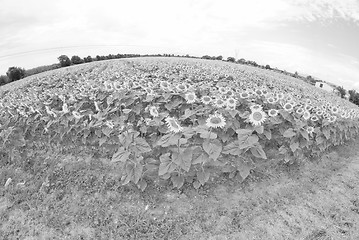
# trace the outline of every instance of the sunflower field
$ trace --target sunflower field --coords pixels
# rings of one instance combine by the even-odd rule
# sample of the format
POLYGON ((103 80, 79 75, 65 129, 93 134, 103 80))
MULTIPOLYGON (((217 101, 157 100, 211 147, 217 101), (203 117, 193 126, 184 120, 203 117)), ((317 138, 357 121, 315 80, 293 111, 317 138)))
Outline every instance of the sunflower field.
POLYGON ((307 160, 322 153, 332 146, 336 146, 356 137, 359 131, 359 109, 348 101, 296 79, 266 70, 217 61, 173 58, 140 58, 97 62, 52 71, 29 77, 25 85, 13 90, 0 90, 0 151, 1 161, 18 162, 25 161, 32 149, 44 148, 53 149, 81 149, 99 155, 115 167, 122 185, 132 183, 144 191, 149 181, 169 181, 174 187, 181 188, 185 182, 191 184, 198 189, 216 175, 227 172, 230 178, 237 174, 244 180, 259 163, 276 159, 288 164, 307 160))

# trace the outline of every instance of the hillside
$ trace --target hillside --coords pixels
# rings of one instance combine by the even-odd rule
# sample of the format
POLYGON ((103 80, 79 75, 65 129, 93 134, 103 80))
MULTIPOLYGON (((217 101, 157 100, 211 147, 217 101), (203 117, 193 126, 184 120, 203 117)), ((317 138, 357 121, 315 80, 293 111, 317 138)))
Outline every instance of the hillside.
POLYGON ((359 238, 358 157, 359 111, 357 106, 294 78, 263 69, 217 61, 176 58, 136 58, 89 63, 39 74, 0 88, 0 239, 276 239, 355 239, 359 238))

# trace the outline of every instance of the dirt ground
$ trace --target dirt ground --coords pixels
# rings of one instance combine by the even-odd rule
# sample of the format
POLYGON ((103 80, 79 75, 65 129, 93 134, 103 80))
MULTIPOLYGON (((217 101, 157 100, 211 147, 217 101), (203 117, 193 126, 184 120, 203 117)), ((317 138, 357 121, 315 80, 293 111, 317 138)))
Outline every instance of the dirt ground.
POLYGON ((196 190, 188 184, 181 190, 172 189, 168 184, 158 185, 150 184, 144 193, 134 187, 123 187, 118 182, 115 169, 111 168, 105 159, 95 159, 80 153, 62 154, 37 151, 22 164, 8 164, 3 158, 0 163, 0 239, 176 239, 244 239, 276 239, 330 240, 359 239, 359 140, 333 149, 319 159, 300 165, 288 167, 281 165, 275 165, 270 161, 252 173, 250 178, 241 183, 238 178, 229 179, 226 175, 196 190), (13 182, 4 185, 10 177, 13 182))

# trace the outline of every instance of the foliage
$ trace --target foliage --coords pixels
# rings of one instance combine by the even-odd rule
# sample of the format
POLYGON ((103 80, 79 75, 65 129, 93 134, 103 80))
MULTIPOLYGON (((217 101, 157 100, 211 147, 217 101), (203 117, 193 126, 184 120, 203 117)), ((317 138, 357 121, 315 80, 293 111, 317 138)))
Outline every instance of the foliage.
POLYGON ((8 76, 6 75, 1 75, 0 78, 0 86, 3 85, 4 85, 10 82, 10 80, 8 76))
POLYGON ((338 86, 336 89, 339 91, 341 98, 344 98, 346 94, 346 90, 341 86, 338 86))
POLYGON ((58 59, 60 63, 61 67, 66 67, 71 65, 71 61, 68 56, 64 55, 62 55, 58 57, 58 59))
POLYGON ((358 135, 358 108, 347 101, 325 95, 312 86, 278 78, 274 76, 241 71, 236 65, 193 60, 138 59, 134 60, 101 62, 86 64, 82 68, 69 71, 57 71, 50 75, 32 79, 34 84, 27 88, 28 94, 24 94, 22 89, 5 94, 2 100, 0 123, 0 143, 3 150, 13 161, 19 153, 26 156, 26 149, 40 142, 45 145, 66 147, 81 146, 109 158, 116 168, 122 184, 132 183, 145 190, 148 181, 170 181, 174 187, 180 188, 186 182, 198 188, 222 171, 232 176, 238 174, 242 179, 246 178, 259 162, 268 161, 268 154, 273 151, 287 164, 307 159, 320 154, 332 146, 338 145, 358 135))
POLYGON ((90 62, 94 61, 93 60, 91 56, 87 56, 89 57, 85 57, 84 60, 85 63, 90 62))
POLYGON ((227 60, 229 62, 235 62, 236 61, 234 57, 228 57, 227 60))
POLYGON ((76 65, 76 64, 80 64, 84 63, 84 60, 78 56, 75 55, 71 57, 71 62, 76 65))
POLYGON ((21 79, 25 77, 25 71, 26 73, 25 69, 18 67, 10 67, 6 73, 6 74, 8 77, 10 81, 16 81, 21 79))
POLYGON ((26 70, 25 76, 27 77, 33 75, 48 71, 60 68, 62 66, 58 63, 55 64, 42 66, 26 70))

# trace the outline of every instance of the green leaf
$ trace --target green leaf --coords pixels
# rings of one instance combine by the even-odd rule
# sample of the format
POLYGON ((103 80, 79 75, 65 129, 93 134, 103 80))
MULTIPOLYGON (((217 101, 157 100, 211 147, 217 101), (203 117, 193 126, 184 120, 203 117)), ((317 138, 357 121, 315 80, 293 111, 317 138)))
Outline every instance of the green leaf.
POLYGON ((256 157, 258 158, 267 159, 266 153, 264 151, 261 145, 259 143, 254 146, 250 148, 251 153, 256 157))
POLYGON ((196 180, 196 181, 193 182, 193 186, 195 189, 199 189, 201 185, 201 183, 200 182, 196 180))
POLYGON ((137 184, 137 186, 142 192, 146 189, 147 185, 147 182, 145 180, 141 179, 137 184))
POLYGON ((102 133, 108 137, 110 137, 111 133, 112 133, 112 129, 106 126, 107 127, 102 128, 102 133))
POLYGON ((294 137, 295 135, 296 137, 296 132, 292 129, 294 128, 290 128, 288 129, 283 133, 283 137, 290 138, 294 137))
POLYGON ((253 132, 253 130, 249 129, 238 129, 237 131, 236 129, 237 136, 238 134, 238 139, 242 139, 246 138, 252 134, 253 132))
POLYGON ((188 172, 191 166, 192 162, 192 148, 186 148, 185 150, 181 150, 180 153, 174 152, 172 154, 172 161, 179 166, 184 170, 188 172))
POLYGON ((264 126, 260 125, 261 126, 255 126, 253 130, 257 132, 259 134, 263 134, 264 130, 264 126))
POLYGON ((124 147, 119 147, 119 149, 117 151, 113 156, 111 161, 112 163, 120 161, 121 162, 126 162, 129 157, 131 153, 132 152, 126 151, 124 147))
POLYGON ((223 155, 224 154, 239 155, 242 154, 243 150, 241 149, 240 149, 239 145, 239 141, 237 140, 235 141, 233 141, 225 146, 224 147, 222 151, 223 155))
POLYGON ((217 138, 217 134, 212 132, 207 131, 203 131, 200 133, 200 137, 206 139, 215 139, 217 138))
POLYGON ((180 134, 170 133, 161 137, 156 144, 158 146, 167 147, 172 145, 176 145, 178 144, 178 140, 181 138, 180 134))
POLYGON ((294 153, 299 147, 299 141, 296 141, 290 144, 290 148, 294 153))
POLYGON ((197 172, 197 180, 201 183, 199 184, 203 185, 208 181, 210 176, 210 172, 208 171, 201 170, 197 172))
POLYGON ((181 176, 177 176, 173 175, 171 178, 172 184, 173 182, 173 187, 178 188, 178 189, 182 187, 184 183, 184 178, 181 174, 181 176))
POLYGON ((221 153, 222 149, 222 145, 219 140, 215 139, 217 140, 205 140, 203 143, 203 148, 205 151, 209 156, 209 158, 213 159, 214 161, 217 160, 221 153))
POLYGON ((135 184, 137 184, 142 175, 143 169, 143 165, 141 163, 137 163, 133 169, 133 179, 132 179, 135 184))
POLYGON ((137 153, 141 154, 144 153, 150 152, 152 150, 150 146, 144 138, 137 137, 136 139, 135 137, 134 144, 136 152, 137 153))
POLYGON ((99 146, 101 146, 107 141, 107 137, 106 136, 99 139, 99 146))
POLYGON ((249 136, 248 135, 244 135, 240 138, 238 140, 238 144, 240 149, 244 149, 249 148, 253 146, 257 143, 258 143, 259 139, 257 135, 255 134, 253 134, 249 136))
POLYGON ((272 136, 271 130, 265 130, 264 133, 265 137, 269 140, 271 140, 272 136))
POLYGON ((204 153, 201 154, 201 155, 192 161, 192 164, 198 164, 207 162, 209 159, 209 158, 208 154, 204 153))

